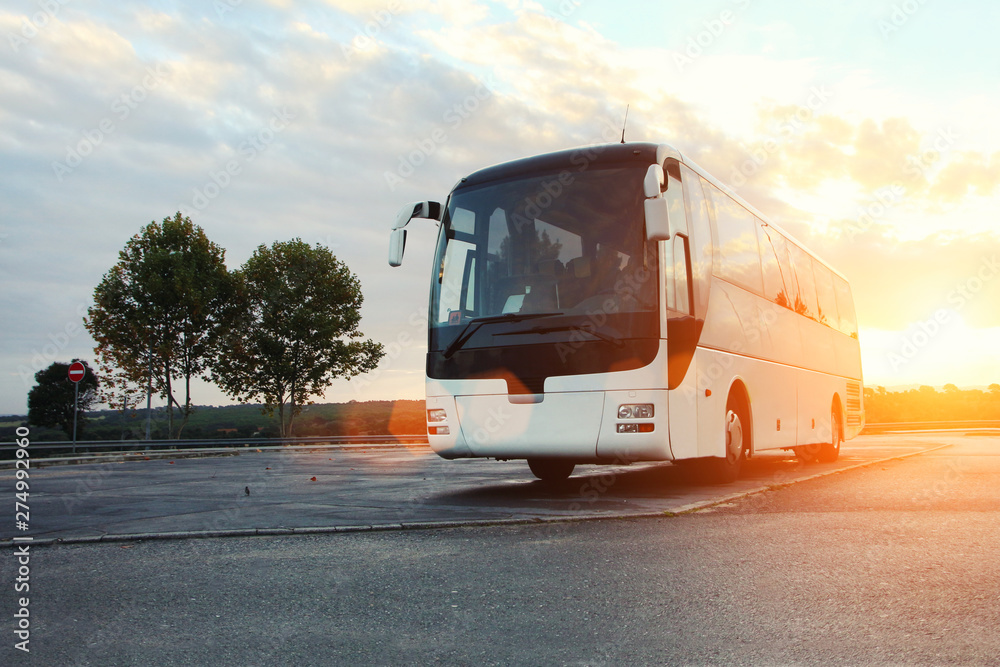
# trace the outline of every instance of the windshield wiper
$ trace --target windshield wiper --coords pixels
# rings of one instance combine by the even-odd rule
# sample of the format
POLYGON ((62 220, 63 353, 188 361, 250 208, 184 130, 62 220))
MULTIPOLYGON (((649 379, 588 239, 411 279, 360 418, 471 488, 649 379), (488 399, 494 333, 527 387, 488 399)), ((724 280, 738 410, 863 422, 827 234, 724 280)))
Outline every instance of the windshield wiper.
POLYGON ((562 315, 562 312, 546 312, 544 313, 508 313, 500 315, 482 317, 473 319, 468 322, 455 340, 443 351, 443 358, 449 358, 467 342, 482 325, 501 322, 516 322, 543 317, 562 315))
POLYGON ((586 329, 576 325, 560 325, 544 327, 537 325, 525 330, 501 332, 494 335, 541 334, 564 331, 581 331, 591 335, 598 339, 612 344, 619 348, 624 344, 621 339, 613 337, 595 330, 586 329))

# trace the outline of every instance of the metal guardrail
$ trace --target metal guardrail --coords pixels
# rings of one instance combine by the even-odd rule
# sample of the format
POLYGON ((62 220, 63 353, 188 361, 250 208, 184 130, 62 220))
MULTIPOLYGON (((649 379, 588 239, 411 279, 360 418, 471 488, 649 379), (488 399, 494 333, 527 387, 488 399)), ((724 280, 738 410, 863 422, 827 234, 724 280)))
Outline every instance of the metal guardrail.
POLYGON ((960 420, 958 421, 933 421, 911 422, 877 423, 867 423, 861 434, 870 434, 900 431, 960 430, 981 429, 1000 429, 1000 420, 960 420))
MULTIPOLYGON (((422 444, 428 442, 426 435, 416 434, 394 435, 384 434, 380 435, 339 436, 321 436, 282 438, 225 438, 162 440, 113 440, 77 441, 74 448, 72 441, 58 441, 30 442, 31 451, 44 450, 81 450, 150 451, 164 449, 232 448, 269 447, 313 445, 391 444, 422 444)), ((0 453, 17 449, 16 443, 12 442, 0 443, 0 453)))
MULTIPOLYGON (((409 434, 399 435, 383 434, 379 435, 336 436, 319 436, 284 438, 220 438, 165 440, 113 440, 77 441, 75 447, 71 441, 50 441, 30 442, 31 451, 48 450, 68 450, 77 455, 79 449, 89 453, 98 452, 132 452, 166 450, 231 449, 296 446, 390 445, 424 444, 428 442, 426 434, 409 434)), ((861 434, 873 434, 906 431, 965 430, 1000 430, 1000 420, 970 420, 966 421, 948 421, 867 423, 861 434)), ((17 449, 16 442, 2 442, 0 446, 0 460, 4 459, 4 453, 17 449)))

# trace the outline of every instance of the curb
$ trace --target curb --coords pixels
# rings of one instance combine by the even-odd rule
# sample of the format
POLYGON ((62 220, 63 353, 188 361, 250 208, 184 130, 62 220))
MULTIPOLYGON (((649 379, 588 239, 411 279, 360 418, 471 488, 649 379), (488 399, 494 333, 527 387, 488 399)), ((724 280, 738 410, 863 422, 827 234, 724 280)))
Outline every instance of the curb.
POLYGON ((259 528, 220 530, 137 533, 38 539, 0 542, 0 548, 26 545, 45 546, 129 542, 140 541, 243 537, 311 535, 400 531, 552 524, 609 520, 667 518, 690 514, 740 499, 804 482, 896 460, 900 460, 941 450, 954 445, 946 444, 932 448, 860 463, 846 467, 822 472, 788 481, 769 484, 709 500, 692 503, 668 510, 649 512, 600 514, 501 519, 482 519, 435 521, 287 528, 259 528))
MULTIPOLYGON (((386 450, 408 448, 420 448, 432 452, 428 443, 401 443, 383 444, 347 444, 238 447, 203 449, 181 449, 100 453, 63 457, 31 458, 31 468, 40 468, 61 465, 80 465, 106 463, 139 462, 149 459, 171 458, 175 459, 221 457, 255 453, 314 451, 359 452, 373 450, 386 450)), ((0 470, 14 469, 16 464, 14 460, 0 461, 0 470)))

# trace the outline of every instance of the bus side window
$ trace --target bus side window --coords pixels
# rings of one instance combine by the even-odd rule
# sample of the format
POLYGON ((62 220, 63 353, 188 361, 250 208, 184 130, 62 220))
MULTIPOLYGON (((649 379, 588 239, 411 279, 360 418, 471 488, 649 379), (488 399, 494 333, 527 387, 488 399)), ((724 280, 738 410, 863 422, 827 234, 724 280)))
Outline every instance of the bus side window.
POLYGON ((818 304, 813 267, 813 261, 810 255, 796 245, 788 243, 789 252, 798 286, 798 293, 792 306, 795 311, 812 319, 818 320, 818 304))
POLYGON ((688 239, 675 235, 670 242, 672 249, 675 302, 674 308, 682 313, 691 314, 691 306, 689 296, 690 284, 689 280, 688 239))
POLYGON ((825 266, 815 261, 814 265, 818 302, 819 321, 833 328, 839 328, 839 317, 832 272, 825 266))
POLYGON ((758 220, 758 230, 763 276, 764 296, 773 302, 789 309, 793 307, 791 272, 788 259, 785 239, 765 223, 758 220))
POLYGON ((858 330, 857 323, 851 290, 849 284, 844 280, 838 276, 834 276, 834 282, 839 315, 839 329, 845 334, 854 338, 858 338, 858 330))
MULTIPOLYGON (((467 313, 474 310, 474 297, 470 290, 471 272, 473 268, 472 263, 475 248, 473 244, 465 241, 456 240, 448 244, 445 257, 442 262, 442 266, 446 263, 463 267, 463 271, 459 273, 454 271, 442 276, 442 282, 440 298, 438 305, 437 322, 442 323, 451 322, 451 312, 460 312, 467 313)), ((474 290, 475 284, 471 281, 471 286, 474 290)))
POLYGON ((693 310, 696 318, 704 318, 708 305, 709 286, 713 262, 713 251, 711 221, 705 194, 705 188, 710 187, 699 175, 685 166, 681 164, 682 181, 685 197, 690 236, 688 246, 691 268, 692 291, 694 296, 693 310))
POLYGON ((757 238, 755 218, 751 213, 716 187, 711 187, 711 198, 714 204, 718 238, 715 271, 718 276, 755 293, 763 294, 763 287, 760 253, 757 238))
POLYGON ((667 247, 664 285, 667 308, 687 314, 691 314, 690 291, 690 267, 687 238, 689 233, 683 195, 684 191, 680 179, 679 163, 668 161, 665 170, 667 178, 667 189, 664 195, 668 202, 671 238, 667 247))

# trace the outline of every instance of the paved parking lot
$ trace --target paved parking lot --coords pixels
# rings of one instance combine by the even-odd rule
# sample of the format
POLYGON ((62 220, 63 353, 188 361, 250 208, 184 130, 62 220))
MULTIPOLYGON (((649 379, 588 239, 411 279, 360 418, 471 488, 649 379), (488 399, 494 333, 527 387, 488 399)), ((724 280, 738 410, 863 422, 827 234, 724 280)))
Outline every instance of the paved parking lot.
MULTIPOLYGON (((556 486, 535 480, 523 461, 501 462, 480 459, 444 461, 421 445, 373 451, 241 451, 236 455, 45 467, 31 470, 31 535, 36 540, 88 541, 136 536, 192 536, 209 533, 298 532, 422 526, 447 522, 503 522, 678 513, 780 485, 893 457, 910 455, 948 445, 948 434, 863 436, 844 444, 840 460, 833 464, 803 464, 784 452, 761 454, 748 462, 741 480, 731 485, 703 485, 691 480, 686 468, 669 464, 638 464, 631 466, 579 466, 573 478, 556 486)), ((0 488, 13 490, 14 470, 0 470, 0 488)), ((12 524, 0 526, 0 541, 8 544, 17 533, 12 524)))

